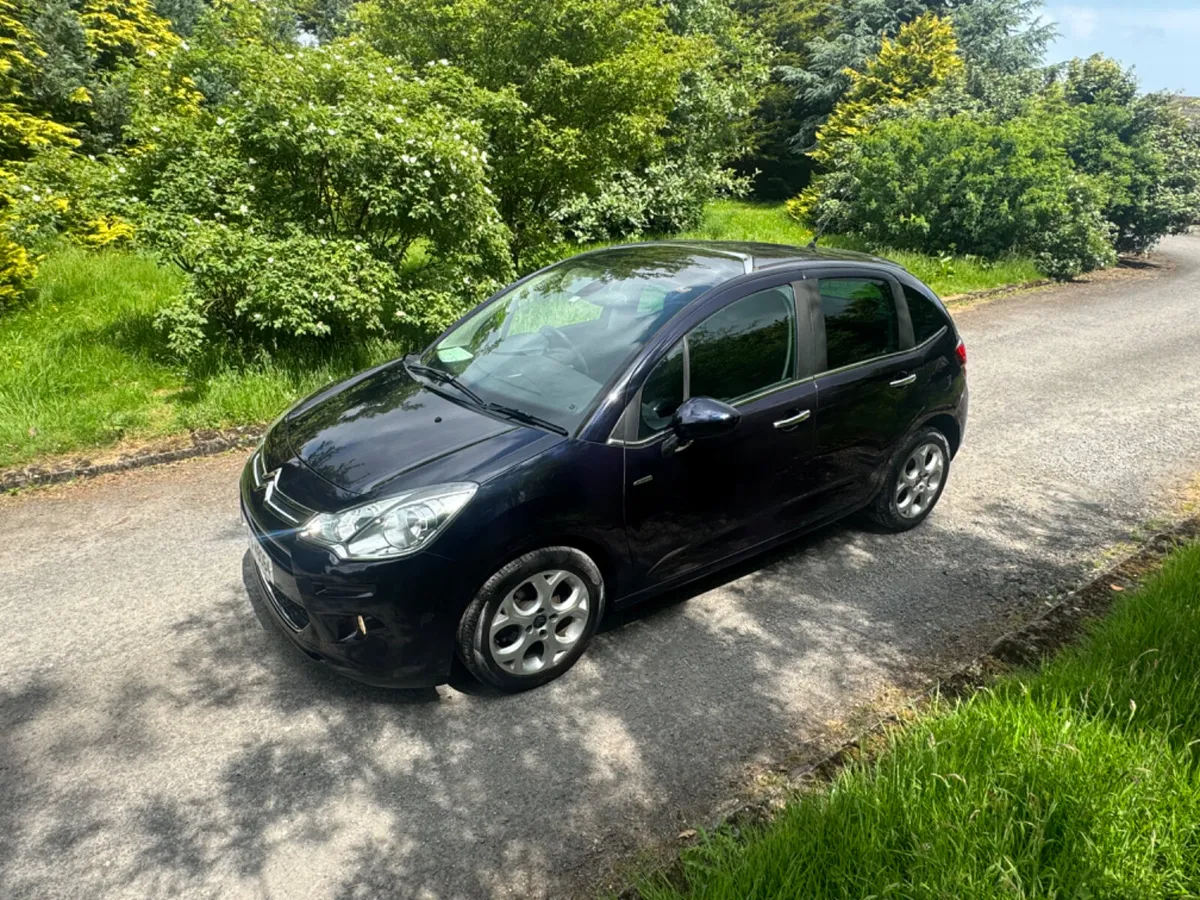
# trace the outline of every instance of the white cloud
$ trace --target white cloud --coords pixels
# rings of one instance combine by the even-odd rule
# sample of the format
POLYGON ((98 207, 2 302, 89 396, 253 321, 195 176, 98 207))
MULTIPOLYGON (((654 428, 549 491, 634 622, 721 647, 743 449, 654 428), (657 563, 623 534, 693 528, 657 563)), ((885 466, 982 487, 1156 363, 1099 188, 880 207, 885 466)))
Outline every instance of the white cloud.
POLYGON ((1200 8, 1152 8, 1140 9, 1124 8, 1108 9, 1085 5, 1066 4, 1048 6, 1047 15, 1056 22, 1064 39, 1078 41, 1099 38, 1117 39, 1152 33, 1177 39, 1191 36, 1200 37, 1200 8))
POLYGON ((1063 6, 1048 10, 1049 15, 1055 20, 1062 35, 1067 38, 1074 40, 1084 40, 1090 38, 1096 31, 1100 22, 1100 14, 1095 8, 1080 6, 1063 6))

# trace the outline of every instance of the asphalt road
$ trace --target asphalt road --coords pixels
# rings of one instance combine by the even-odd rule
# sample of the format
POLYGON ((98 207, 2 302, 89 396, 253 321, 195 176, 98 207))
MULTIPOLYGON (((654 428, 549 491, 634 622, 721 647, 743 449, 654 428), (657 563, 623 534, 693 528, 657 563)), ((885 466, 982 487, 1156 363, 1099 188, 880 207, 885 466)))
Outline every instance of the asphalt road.
POLYGON ((375 691, 338 680, 259 626, 239 581, 244 542, 234 489, 242 458, 224 456, 0 500, 0 897, 552 897, 586 884, 614 859, 709 814, 753 766, 816 734, 886 688, 968 653, 1040 602, 1037 596, 1080 579, 1098 552, 1162 509, 1162 497, 1200 465, 1200 237, 1164 242, 1172 269, 1003 299, 957 316, 970 351, 971 425, 941 505, 924 528, 896 538, 841 525, 805 539, 718 582, 613 624, 566 679, 516 698, 450 688, 411 693, 375 691))

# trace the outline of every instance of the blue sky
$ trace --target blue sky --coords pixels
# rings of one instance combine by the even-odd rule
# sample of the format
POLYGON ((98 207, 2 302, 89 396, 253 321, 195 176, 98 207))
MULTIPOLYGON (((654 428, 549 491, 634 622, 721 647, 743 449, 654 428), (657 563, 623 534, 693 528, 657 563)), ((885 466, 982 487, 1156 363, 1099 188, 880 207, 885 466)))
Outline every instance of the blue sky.
POLYGON ((1179 90, 1191 96, 1200 96, 1200 3, 1192 0, 1152 0, 1143 6, 1115 0, 1080 0, 1076 2, 1058 2, 1047 0, 1044 17, 1056 23, 1061 36, 1049 49, 1048 62, 1059 62, 1072 57, 1102 52, 1136 68, 1143 90, 1179 90))

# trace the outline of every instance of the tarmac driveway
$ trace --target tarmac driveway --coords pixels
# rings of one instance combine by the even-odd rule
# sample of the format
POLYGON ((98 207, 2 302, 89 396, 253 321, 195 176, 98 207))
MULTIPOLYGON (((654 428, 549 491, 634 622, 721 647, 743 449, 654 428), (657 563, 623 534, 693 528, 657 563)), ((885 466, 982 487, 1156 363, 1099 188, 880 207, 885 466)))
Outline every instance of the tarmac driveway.
POLYGON ((754 764, 822 731, 888 687, 964 657, 1041 602, 1041 595, 1079 580, 1100 551, 1161 510, 1167 492, 1200 467, 1200 237, 1165 241, 1172 269, 1008 298, 957 315, 970 353, 971 421, 942 504, 926 526, 898 538, 842 526, 826 530, 699 589, 613 622, 567 678, 515 698, 450 687, 407 694, 362 688, 326 673, 258 624, 240 582, 244 539, 235 496, 241 457, 225 456, 0 499, 0 603, 6 634, 0 646, 0 897, 554 897, 587 884, 613 860, 708 814, 754 764))

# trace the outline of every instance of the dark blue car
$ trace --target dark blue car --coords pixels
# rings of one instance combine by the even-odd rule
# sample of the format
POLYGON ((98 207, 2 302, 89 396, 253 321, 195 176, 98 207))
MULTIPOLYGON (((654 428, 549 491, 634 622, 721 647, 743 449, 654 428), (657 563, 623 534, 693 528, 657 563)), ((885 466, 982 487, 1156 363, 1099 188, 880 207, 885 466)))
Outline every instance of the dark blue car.
POLYGON ((564 673, 583 652, 607 607, 633 603, 861 509, 885 529, 899 531, 919 525, 937 503, 963 436, 967 412, 966 355, 950 318, 933 292, 895 263, 863 255, 759 244, 669 242, 626 246, 583 254, 526 277, 470 312, 423 352, 356 375, 299 403, 271 429, 241 476, 241 501, 252 544, 243 567, 247 585, 282 630, 309 655, 356 679, 387 686, 431 685, 446 681, 456 654, 475 676, 508 691, 531 688, 564 673))

